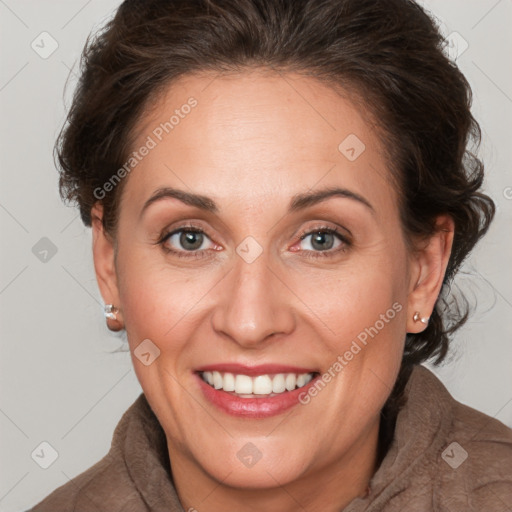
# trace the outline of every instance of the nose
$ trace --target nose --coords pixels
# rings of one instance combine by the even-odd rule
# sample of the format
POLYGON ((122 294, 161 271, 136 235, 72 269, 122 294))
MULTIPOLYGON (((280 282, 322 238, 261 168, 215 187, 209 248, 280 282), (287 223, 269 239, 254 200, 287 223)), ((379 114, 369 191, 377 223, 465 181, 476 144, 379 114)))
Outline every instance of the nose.
POLYGON ((264 251, 255 261, 248 263, 238 256, 235 257, 234 267, 224 281, 212 319, 212 325, 216 332, 228 337, 244 348, 256 348, 264 346, 273 335, 290 334, 295 326, 295 319, 292 299, 293 294, 276 271, 272 269, 264 251))

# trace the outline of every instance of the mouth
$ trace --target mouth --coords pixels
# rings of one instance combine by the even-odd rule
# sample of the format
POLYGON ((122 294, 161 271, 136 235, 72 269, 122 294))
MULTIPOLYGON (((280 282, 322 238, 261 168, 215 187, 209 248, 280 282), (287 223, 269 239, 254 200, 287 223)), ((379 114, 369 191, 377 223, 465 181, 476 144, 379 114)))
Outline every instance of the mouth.
POLYGON ((260 368, 240 368, 237 364, 237 371, 233 370, 232 365, 222 365, 222 367, 203 369, 194 372, 198 383, 204 397, 212 404, 225 413, 235 416, 247 418, 265 418, 279 414, 301 403, 300 398, 310 387, 315 384, 320 375, 319 371, 309 371, 304 369, 288 367, 279 367, 279 372, 275 371, 275 366, 266 365, 267 373, 263 373, 260 368))
POLYGON ((268 398, 303 388, 314 378, 319 374, 318 372, 262 374, 255 376, 251 376, 243 374, 236 374, 229 372, 209 371, 197 372, 202 380, 214 389, 223 391, 242 398, 255 399, 268 398))

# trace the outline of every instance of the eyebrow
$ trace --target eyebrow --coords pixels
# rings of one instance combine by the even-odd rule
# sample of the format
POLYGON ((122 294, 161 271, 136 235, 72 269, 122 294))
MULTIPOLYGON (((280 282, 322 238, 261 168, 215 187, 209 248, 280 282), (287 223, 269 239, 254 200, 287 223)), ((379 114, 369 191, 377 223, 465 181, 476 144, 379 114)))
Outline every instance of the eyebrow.
POLYGON ((174 198, 186 204, 199 209, 214 213, 218 213, 219 209, 215 202, 210 198, 206 196, 189 192, 169 187, 164 187, 156 190, 152 195, 145 203, 141 211, 140 217, 142 216, 147 208, 154 203, 165 198, 174 198))
MULTIPOLYGON (((364 205, 375 215, 375 210, 369 201, 362 196, 354 192, 344 188, 336 187, 329 187, 315 191, 297 194, 293 196, 289 204, 288 211, 290 213, 305 209, 322 202, 332 197, 340 197, 354 200, 364 205)), ((200 194, 192 193, 170 187, 164 187, 156 190, 143 206, 140 216, 142 216, 148 207, 152 204, 160 200, 167 198, 174 198, 190 206, 212 213, 218 213, 220 209, 213 199, 200 194)))
POLYGON ((354 200, 364 205, 375 215, 375 210, 369 201, 362 196, 354 192, 344 188, 336 187, 329 187, 320 190, 295 195, 290 203, 288 211, 291 213, 315 205, 332 197, 340 197, 354 200))

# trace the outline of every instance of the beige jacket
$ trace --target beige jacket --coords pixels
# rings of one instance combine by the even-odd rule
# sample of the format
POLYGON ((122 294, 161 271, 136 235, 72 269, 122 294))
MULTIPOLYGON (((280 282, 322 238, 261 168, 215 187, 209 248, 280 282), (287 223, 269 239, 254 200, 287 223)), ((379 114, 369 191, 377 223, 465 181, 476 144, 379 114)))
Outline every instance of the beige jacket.
MULTIPOLYGON (((407 404, 398 414, 394 439, 382 463, 370 482, 370 492, 365 498, 356 498, 340 512, 421 512, 425 511, 446 512, 512 512, 512 430, 499 421, 454 400, 439 379, 424 366, 416 366, 406 386, 407 404)), ((124 414, 115 430, 109 453, 93 466, 53 492, 29 512, 183 512, 172 482, 164 432, 142 393, 124 414)))

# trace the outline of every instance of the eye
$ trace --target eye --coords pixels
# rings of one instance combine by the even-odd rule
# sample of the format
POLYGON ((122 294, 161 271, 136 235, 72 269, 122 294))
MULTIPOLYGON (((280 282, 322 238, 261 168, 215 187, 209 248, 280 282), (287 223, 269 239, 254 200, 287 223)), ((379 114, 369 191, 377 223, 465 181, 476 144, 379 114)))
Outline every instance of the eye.
POLYGON ((182 226, 162 236, 159 242, 167 253, 172 253, 178 257, 187 257, 198 258, 206 256, 207 251, 212 248, 213 244, 207 234, 201 228, 191 225, 182 226))
POLYGON ((302 250, 306 251, 306 257, 321 257, 332 256, 342 251, 346 251, 350 244, 349 240, 336 228, 322 226, 308 231, 298 236, 302 246, 302 250))

